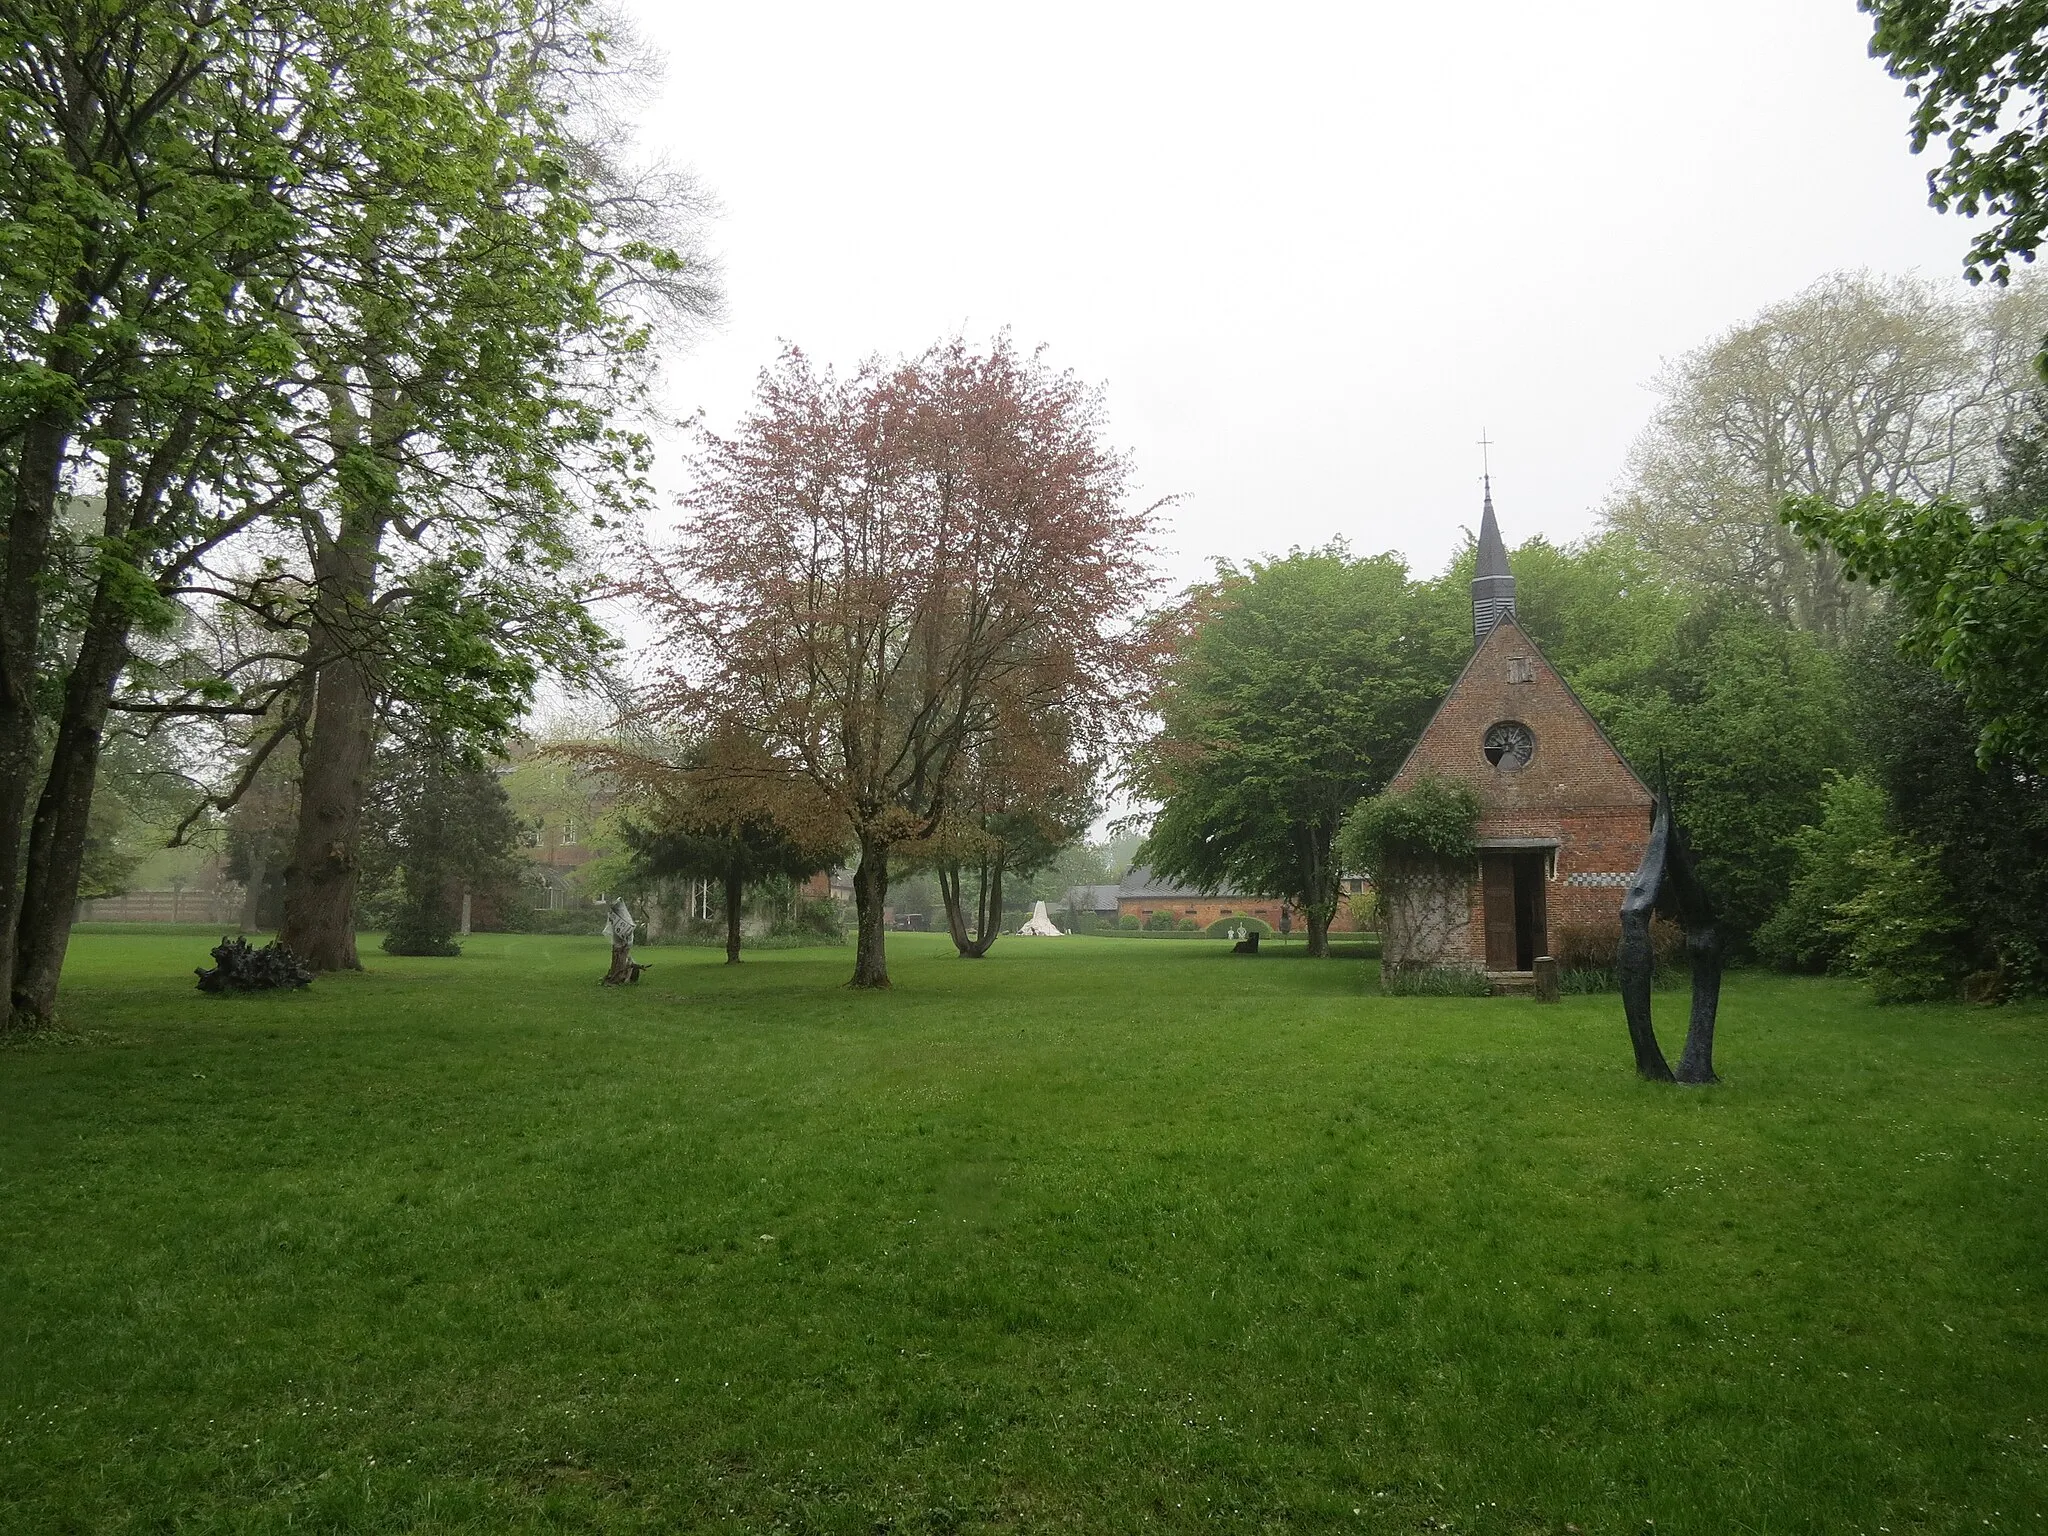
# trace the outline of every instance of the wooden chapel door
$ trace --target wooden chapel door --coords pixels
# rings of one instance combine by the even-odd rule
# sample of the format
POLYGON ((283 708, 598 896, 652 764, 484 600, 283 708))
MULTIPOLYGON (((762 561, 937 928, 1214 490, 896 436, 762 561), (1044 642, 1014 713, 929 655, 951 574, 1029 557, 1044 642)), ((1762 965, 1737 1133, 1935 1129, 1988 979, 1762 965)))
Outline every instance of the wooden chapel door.
POLYGON ((1481 850, 1482 893, 1485 933, 1486 969, 1493 971, 1511 971, 1516 969, 1516 891, 1514 851, 1505 849, 1481 850))

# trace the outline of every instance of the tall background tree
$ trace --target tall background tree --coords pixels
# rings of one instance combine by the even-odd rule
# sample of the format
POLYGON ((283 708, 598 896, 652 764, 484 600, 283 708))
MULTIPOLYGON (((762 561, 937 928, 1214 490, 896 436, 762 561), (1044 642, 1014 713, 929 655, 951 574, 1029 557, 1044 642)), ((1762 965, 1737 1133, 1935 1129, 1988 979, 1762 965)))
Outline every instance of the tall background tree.
POLYGON ((1147 542, 1152 512, 1129 505, 1129 464, 1105 446, 1100 396, 1000 339, 984 350, 956 338, 902 363, 869 362, 843 380, 790 350, 762 375, 753 410, 729 439, 708 435, 696 458, 680 536, 634 587, 658 632, 659 679, 645 709, 650 718, 739 731, 826 797, 857 850, 855 987, 888 986, 883 920, 892 849, 932 837, 952 806, 963 760, 998 732, 1009 709, 1055 714, 1076 743, 1106 742, 1123 729, 1145 677, 1145 643, 1128 622, 1151 587, 1147 542))
POLYGON ((2031 361, 2048 321, 2048 290, 2032 283, 1979 296, 1957 296, 1923 281, 1838 272, 1669 364, 1657 383, 1664 402, 1633 448, 1623 482, 1605 509, 1607 524, 1639 543, 1666 578, 1757 599, 1777 618, 1835 644, 1849 639, 1871 608, 1870 589, 1855 582, 1835 551, 1807 543, 1783 525, 1778 510, 1787 495, 1809 496, 1840 506, 1877 494, 1916 499, 1971 493, 1995 473, 1999 439, 2023 413, 2035 382, 2031 361))
POLYGON ((1240 568, 1223 565, 1215 581, 1191 590, 1167 622, 1177 635, 1173 658, 1154 702, 1161 728, 1138 755, 1135 784, 1159 806, 1141 855, 1159 874, 1212 888, 1227 884, 1297 902, 1307 922, 1309 953, 1324 957, 1342 875, 1333 846, 1345 814, 1388 782, 1469 652, 1469 610, 1427 585, 1413 582, 1397 556, 1355 558, 1340 544, 1240 568))
POLYGON ((316 60, 356 42, 342 16, 330 27, 294 6, 135 2, 81 6, 32 3, 0 7, 0 326, 0 482, 10 495, 0 592, 0 972, 9 982, 8 1019, 24 1026, 47 1022, 90 833, 91 805, 109 696, 127 661, 130 632, 169 623, 167 596, 198 553, 245 528, 276 492, 275 461, 290 458, 289 344, 281 305, 307 225, 289 195, 291 156, 307 134, 359 144, 369 132, 365 103, 330 88, 316 60), (98 511, 91 519, 59 515, 82 504, 98 511))

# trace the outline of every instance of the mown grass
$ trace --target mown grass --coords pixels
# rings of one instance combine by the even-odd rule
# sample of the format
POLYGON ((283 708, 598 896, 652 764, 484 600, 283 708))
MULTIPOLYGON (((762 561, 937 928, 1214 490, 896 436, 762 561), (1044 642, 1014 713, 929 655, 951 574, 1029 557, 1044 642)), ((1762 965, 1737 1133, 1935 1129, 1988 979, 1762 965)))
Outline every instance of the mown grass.
POLYGON ((777 951, 728 970, 704 950, 665 950, 641 987, 600 991, 601 939, 479 936, 459 961, 393 960, 287 997, 210 998, 190 989, 205 937, 82 935, 75 945, 61 1037, 0 1053, 0 1520, 6 1531, 575 1531, 1384 1530, 1649 1532, 2048 1531, 2048 1017, 2037 1009, 1873 1008, 1848 985, 1738 975, 1724 995, 1721 1088, 1687 1092, 1635 1082, 1615 1000, 1385 998, 1367 989, 1368 963, 1229 957, 1226 945, 1007 940, 978 965, 952 959, 943 938, 892 938, 893 994, 847 993, 848 951, 777 951))

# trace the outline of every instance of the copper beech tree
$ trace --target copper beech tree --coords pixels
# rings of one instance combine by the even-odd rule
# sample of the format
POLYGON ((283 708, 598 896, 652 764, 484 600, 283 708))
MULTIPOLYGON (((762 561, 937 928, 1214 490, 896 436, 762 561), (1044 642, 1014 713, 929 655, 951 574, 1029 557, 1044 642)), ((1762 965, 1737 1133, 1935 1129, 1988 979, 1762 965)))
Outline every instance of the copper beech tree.
POLYGON ((1104 445, 1100 394, 999 339, 984 350, 955 338, 901 363, 872 360, 842 379, 791 348, 762 374, 752 410, 729 438, 706 434, 695 460, 680 534, 633 585, 658 631, 649 716, 687 730, 737 729, 827 798, 856 852, 857 988, 889 985, 883 928, 892 849, 931 838, 945 820, 968 756, 993 739, 1011 708, 1058 715, 1075 742, 1107 742, 1124 729, 1148 674, 1144 641, 1129 621, 1152 587, 1148 537, 1155 508, 1130 506, 1128 459, 1104 445))

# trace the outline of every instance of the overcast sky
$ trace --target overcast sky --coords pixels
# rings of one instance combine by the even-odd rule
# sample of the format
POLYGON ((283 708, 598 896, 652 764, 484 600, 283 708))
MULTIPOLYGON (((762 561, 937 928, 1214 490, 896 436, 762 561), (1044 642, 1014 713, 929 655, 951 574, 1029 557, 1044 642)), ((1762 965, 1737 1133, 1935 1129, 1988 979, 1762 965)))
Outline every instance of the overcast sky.
POLYGON ((1439 569, 1478 518, 1480 428, 1492 438, 1497 503, 1509 542, 1586 533, 1651 408, 1659 364, 1840 267, 1919 272, 1957 284, 1969 227, 1926 207, 1925 160, 1907 154, 1903 91, 1866 52, 1870 24, 1850 0, 1591 0, 1319 5, 755 3, 719 6, 622 0, 667 71, 639 113, 643 145, 693 169, 724 208, 711 233, 730 291, 729 318, 672 367, 673 401, 729 427, 783 338, 833 362, 914 351, 959 328, 978 338, 1002 327, 1107 390, 1115 440, 1133 451, 1145 491, 1183 496, 1163 530, 1173 576, 1191 580, 1217 555, 1241 558, 1345 536, 1359 552, 1399 549, 1424 574, 1439 569))

